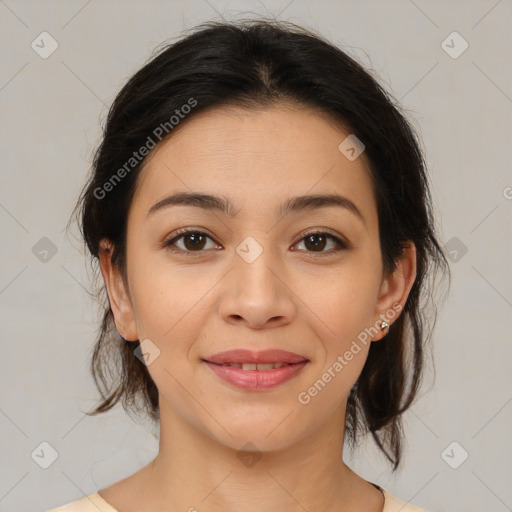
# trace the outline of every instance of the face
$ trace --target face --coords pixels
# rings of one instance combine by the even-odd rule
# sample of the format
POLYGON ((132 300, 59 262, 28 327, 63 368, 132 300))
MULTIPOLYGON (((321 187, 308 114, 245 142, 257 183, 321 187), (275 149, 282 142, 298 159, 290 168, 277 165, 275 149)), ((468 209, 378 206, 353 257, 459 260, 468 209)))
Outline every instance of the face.
MULTIPOLYGON (((351 161, 338 149, 341 142, 349 135, 320 114, 283 105, 263 110, 218 109, 196 115, 151 154, 141 172, 129 214, 127 236, 127 282, 109 264, 106 252, 100 258, 118 331, 128 340, 141 340, 149 354, 148 369, 160 392, 161 414, 166 409, 186 424, 237 450, 249 440, 261 450, 277 450, 296 443, 330 425, 339 430, 343 425, 347 397, 363 368, 372 340, 379 340, 386 333, 379 328, 379 319, 386 315, 390 324, 396 319, 414 279, 414 253, 392 276, 384 276, 379 239, 376 200, 363 155, 351 161), (215 356, 234 349, 258 353, 278 349, 298 356, 295 361, 275 352, 265 362, 287 363, 282 368, 221 366, 215 356), (185 204, 169 198, 176 194, 208 194, 230 204, 228 209, 201 207, 198 199, 185 204), (339 196, 338 201, 312 200, 292 201, 299 196, 339 196)), ((225 362, 238 363, 258 361, 246 355, 225 357, 225 362)))

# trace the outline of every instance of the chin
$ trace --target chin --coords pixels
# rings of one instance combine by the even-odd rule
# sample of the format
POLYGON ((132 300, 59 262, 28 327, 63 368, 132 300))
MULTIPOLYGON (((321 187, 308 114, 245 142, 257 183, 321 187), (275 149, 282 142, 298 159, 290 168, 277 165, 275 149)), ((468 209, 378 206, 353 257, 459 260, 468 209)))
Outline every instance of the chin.
POLYGON ((233 437, 225 436, 221 439, 216 439, 219 443, 237 452, 238 457, 242 456, 244 452, 252 452, 256 454, 281 451, 287 449, 297 441, 289 435, 277 438, 271 438, 271 436, 267 436, 268 432, 257 432, 253 429, 247 429, 246 432, 233 433, 233 437))
MULTIPOLYGON (((301 441, 308 434, 304 431, 289 427, 292 424, 289 422, 291 415, 287 417, 285 421, 286 414, 284 414, 277 419, 273 417, 271 422, 266 416, 261 416, 257 419, 252 418, 251 420, 245 419, 240 422, 240 418, 232 422, 227 422, 223 424, 229 434, 222 429, 216 428, 215 440, 224 445, 237 451, 242 450, 262 452, 270 452, 283 450, 301 441)), ((208 427, 211 433, 211 427, 208 427)), ((297 425, 296 421, 292 422, 297 425)))

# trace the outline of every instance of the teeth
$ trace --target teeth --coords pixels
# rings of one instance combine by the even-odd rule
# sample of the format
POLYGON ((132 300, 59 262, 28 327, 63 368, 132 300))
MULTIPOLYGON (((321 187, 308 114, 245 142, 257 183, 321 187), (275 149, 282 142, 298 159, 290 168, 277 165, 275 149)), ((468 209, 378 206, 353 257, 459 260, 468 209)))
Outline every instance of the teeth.
POLYGON ((245 363, 241 364, 235 363, 226 363, 222 366, 229 366, 243 370, 252 371, 256 370, 263 371, 275 369, 288 365, 288 363, 264 363, 259 364, 253 363, 245 363))
MULTIPOLYGON (((268 364, 261 364, 253 365, 257 368, 246 368, 249 369, 266 370, 270 370, 274 368, 274 364, 270 363, 266 363, 268 364)), ((243 367, 243 369, 247 369, 245 368, 243 367)))

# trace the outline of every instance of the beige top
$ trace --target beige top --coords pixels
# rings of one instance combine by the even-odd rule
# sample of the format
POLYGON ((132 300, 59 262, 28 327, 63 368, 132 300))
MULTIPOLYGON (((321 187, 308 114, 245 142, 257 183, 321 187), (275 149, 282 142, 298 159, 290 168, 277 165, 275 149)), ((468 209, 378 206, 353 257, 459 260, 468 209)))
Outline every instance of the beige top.
MULTIPOLYGON (((108 503, 97 492, 95 493, 80 499, 71 502, 57 508, 52 509, 46 512, 119 512, 108 503)), ((384 489, 376 484, 371 484, 376 487, 383 493, 385 500, 384 507, 382 512, 426 512, 426 511, 415 506, 402 501, 388 492, 384 489)))

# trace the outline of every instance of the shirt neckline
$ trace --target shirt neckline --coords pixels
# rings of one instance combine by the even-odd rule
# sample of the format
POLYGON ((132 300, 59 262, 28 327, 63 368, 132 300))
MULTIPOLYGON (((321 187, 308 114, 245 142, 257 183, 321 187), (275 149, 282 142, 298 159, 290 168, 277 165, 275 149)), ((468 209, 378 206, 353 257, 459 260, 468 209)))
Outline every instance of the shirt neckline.
MULTIPOLYGON (((101 509, 101 512, 118 512, 118 510, 116 509, 101 496, 98 491, 88 497, 92 500, 98 501, 100 505, 103 505, 103 509, 101 509), (106 506, 106 511, 105 509, 106 506)), ((372 482, 366 481, 369 483, 375 487, 375 488, 381 492, 384 498, 384 503, 383 512, 385 512, 387 503, 388 502, 387 493, 385 489, 376 484, 372 482)))

